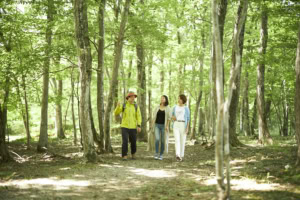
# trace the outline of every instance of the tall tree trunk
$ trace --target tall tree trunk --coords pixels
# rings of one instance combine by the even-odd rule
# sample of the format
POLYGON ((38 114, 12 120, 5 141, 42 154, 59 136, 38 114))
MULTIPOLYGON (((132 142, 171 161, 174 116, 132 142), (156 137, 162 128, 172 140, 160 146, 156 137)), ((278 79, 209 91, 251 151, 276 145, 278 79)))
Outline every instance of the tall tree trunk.
POLYGON ((223 125, 222 123, 223 119, 223 106, 221 106, 224 102, 223 85, 222 54, 222 47, 220 33, 218 16, 217 12, 218 8, 217 2, 216 0, 212 0, 212 10, 213 32, 213 42, 215 59, 216 75, 216 83, 215 81, 216 87, 217 107, 217 111, 216 134, 215 156, 216 164, 216 169, 217 191, 217 200, 226 199, 225 186, 224 186, 223 163, 223 125))
POLYGON ((299 22, 298 40, 297 50, 296 57, 295 69, 296 73, 295 94, 295 133, 297 141, 298 146, 297 157, 296 165, 299 166, 300 166, 300 24, 299 22))
POLYGON ((154 129, 152 122, 153 122, 152 113, 153 115, 152 106, 152 102, 151 104, 152 96, 152 73, 153 57, 153 53, 151 50, 149 57, 148 74, 148 104, 149 122, 148 140, 147 150, 150 151, 154 151, 155 147, 155 137, 153 129, 154 129))
POLYGON ((114 53, 113 71, 111 79, 109 92, 108 96, 108 100, 105 111, 104 121, 104 125, 105 145, 105 149, 108 153, 113 151, 111 144, 110 135, 110 117, 112 106, 114 101, 113 96, 118 79, 118 73, 121 60, 122 51, 123 47, 123 43, 125 30, 130 4, 131 0, 126 0, 121 20, 120 29, 118 35, 116 39, 117 45, 115 46, 114 53))
POLYGON ((45 57, 43 69, 43 92, 41 110, 41 119, 40 130, 39 141, 37 147, 37 151, 39 152, 43 152, 47 150, 48 144, 48 105, 49 83, 49 79, 50 57, 52 38, 52 27, 54 8, 54 4, 53 0, 48 0, 47 11, 47 17, 46 38, 46 43, 47 43, 45 51, 45 57))
MULTIPOLYGON (((203 71, 204 59, 205 43, 205 39, 203 33, 202 35, 202 50, 201 54, 199 58, 200 66, 200 75, 199 73, 200 79, 200 84, 199 91, 196 104, 194 118, 193 122, 194 121, 191 135, 191 139, 196 139, 196 128, 197 122, 198 112, 201 113, 199 108, 202 97, 203 79, 203 71)), ((200 119, 200 116, 199 117, 200 119)), ((199 125, 200 127, 200 124, 199 125)))
MULTIPOLYGON (((24 127, 26 131, 27 147, 27 149, 30 149, 30 137, 29 126, 27 118, 28 113, 26 109, 26 106, 27 96, 25 95, 24 99, 26 99, 25 102, 25 107, 23 107, 23 102, 21 94, 19 81, 17 77, 15 77, 16 87, 17 95, 19 102, 20 108, 18 109, 20 109, 23 121, 24 127)), ((25 94, 26 94, 25 90, 24 93, 25 94)))
POLYGON ((164 94, 164 86, 165 74, 164 67, 165 69, 164 62, 164 56, 162 56, 161 60, 160 75, 160 90, 161 94, 164 94))
POLYGON ((11 160, 12 159, 9 153, 7 145, 5 139, 7 131, 6 126, 7 128, 7 106, 9 94, 9 85, 10 81, 8 75, 8 73, 6 79, 4 86, 5 88, 4 94, 2 94, 0 95, 4 98, 3 99, 0 103, 0 159, 1 159, 0 161, 7 162, 11 160))
POLYGON ((72 117, 73 129, 74 141, 73 139, 74 145, 77 145, 77 135, 76 122, 75 115, 74 100, 75 91, 74 82, 73 73, 73 69, 72 67, 71 78, 71 107, 72 117))
POLYGON ((251 133, 250 134, 249 113, 249 100, 248 95, 249 87, 248 72, 246 71, 244 87, 243 104, 243 128, 244 134, 245 136, 249 136, 251 133))
POLYGON ((25 111, 25 119, 26 125, 25 129, 26 128, 27 144, 27 149, 31 148, 30 147, 30 141, 31 137, 30 128, 30 121, 29 108, 27 96, 27 92, 25 76, 24 74, 22 77, 22 83, 24 94, 25 111))
POLYGON ((94 142, 97 144, 98 152, 102 152, 101 146, 101 142, 98 134, 95 127, 92 108, 91 96, 91 92, 88 93, 90 93, 89 100, 89 111, 91 123, 91 128, 94 142))
POLYGON ((56 107, 56 126, 57 138, 62 139, 66 138, 65 137, 64 130, 63 131, 62 113, 62 97, 63 85, 63 81, 61 80, 56 81, 56 79, 51 79, 54 81, 52 81, 53 83, 56 96, 56 103, 55 101, 56 107), (58 88, 57 85, 57 81, 58 83, 58 88))
POLYGON ((254 135, 253 136, 255 135, 255 131, 257 119, 257 97, 256 95, 254 102, 253 111, 250 130, 250 135, 254 135))
POLYGON ((141 127, 141 133, 138 134, 138 136, 139 140, 143 141, 147 141, 147 123, 146 104, 146 81, 145 64, 144 60, 145 60, 144 52, 144 48, 142 42, 136 46, 137 56, 137 61, 138 81, 139 88, 138 93, 138 103, 140 108, 142 120, 141 127))
POLYGON ((282 134, 284 136, 288 136, 288 122, 289 112, 289 108, 287 100, 286 85, 286 81, 284 80, 282 84, 283 88, 283 95, 282 93, 283 99, 282 103, 283 111, 283 117, 282 134))
POLYGON ((216 78, 217 100, 218 105, 217 108, 216 138, 216 166, 217 188, 218 194, 217 192, 218 199, 225 199, 230 198, 230 168, 229 161, 230 163, 229 126, 229 107, 231 103, 233 92, 234 86, 234 82, 240 70, 241 55, 240 52, 240 39, 242 28, 244 25, 246 19, 248 4, 247 0, 240 1, 241 10, 239 9, 234 32, 233 43, 233 49, 235 49, 235 67, 231 69, 227 99, 224 102, 223 75, 222 45, 221 42, 218 20, 217 15, 217 4, 215 0, 212 0, 213 31, 213 42, 215 47, 216 59, 216 78), (224 158, 226 169, 226 176, 227 182, 226 187, 224 186, 223 163, 224 158))
POLYGON ((238 140, 236 132, 237 119, 237 114, 239 101, 240 91, 240 80, 242 68, 242 57, 244 40, 245 20, 243 24, 239 24, 242 16, 243 5, 241 2, 238 8, 237 19, 236 25, 243 27, 242 28, 239 37, 239 41, 236 41, 239 48, 237 48, 236 44, 233 45, 232 54, 232 69, 238 68, 240 72, 238 72, 235 80, 234 81, 235 88, 233 91, 232 97, 229 109, 229 137, 230 145, 234 147, 237 146, 241 145, 241 142, 238 140))
POLYGON ((261 22, 261 39, 260 37, 261 46, 259 50, 259 54, 262 55, 257 68, 257 103, 258 119, 259 139, 259 143, 264 144, 272 144, 272 139, 268 129, 267 123, 265 115, 265 100, 264 87, 265 65, 265 58, 267 46, 268 36, 268 15, 266 5, 262 5, 261 22))
POLYGON ((91 121, 89 109, 90 86, 91 84, 92 62, 90 43, 88 33, 88 27, 87 6, 87 2, 84 0, 75 0, 74 8, 76 41, 77 41, 78 57, 79 66, 80 72, 81 94, 80 99, 80 112, 82 129, 83 143, 84 151, 84 155, 89 162, 94 162, 96 159, 96 153, 94 147, 94 143, 92 131, 91 126, 91 121))
POLYGON ((99 29, 98 51, 98 61, 97 82, 97 102, 98 120, 100 136, 99 140, 100 140, 99 148, 101 152, 104 151, 104 76, 103 78, 104 70, 104 56, 105 36, 105 25, 104 20, 105 16, 106 0, 101 0, 101 2, 99 5, 98 17, 99 29))

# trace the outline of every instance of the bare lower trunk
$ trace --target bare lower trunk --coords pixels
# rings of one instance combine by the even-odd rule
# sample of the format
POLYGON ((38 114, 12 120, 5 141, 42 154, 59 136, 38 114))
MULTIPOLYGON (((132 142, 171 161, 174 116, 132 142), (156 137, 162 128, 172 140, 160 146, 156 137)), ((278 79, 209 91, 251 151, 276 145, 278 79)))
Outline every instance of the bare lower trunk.
POLYGON ((116 39, 117 44, 115 47, 114 52, 114 56, 113 69, 109 92, 108 96, 108 100, 105 111, 104 121, 104 125, 105 145, 105 149, 108 153, 113 151, 111 144, 110 135, 110 116, 112 107, 114 102, 113 95, 117 84, 116 83, 118 80, 118 73, 121 60, 122 51, 123 47, 123 43, 125 30, 130 4, 130 0, 126 0, 122 17, 119 31, 118 35, 116 39))
POLYGON ((43 92, 41 110, 41 119, 40 130, 39 141, 37 147, 37 151, 39 152, 43 152, 47 150, 48 144, 48 103, 49 83, 49 78, 50 58, 51 47, 52 37, 52 28, 53 14, 54 4, 53 0, 48 0, 47 21, 46 36, 46 40, 47 44, 45 52, 45 57, 43 73, 43 92))
POLYGON ((74 7, 75 24, 76 42, 77 40, 78 57, 80 73, 81 92, 80 101, 80 114, 82 130, 83 141, 84 155, 86 157, 87 161, 92 162, 96 161, 96 153, 94 147, 94 143, 92 131, 91 126, 91 121, 89 109, 90 87, 91 82, 92 64, 91 50, 90 45, 88 33, 87 3, 86 1, 82 0, 75 0, 74 7))
MULTIPOLYGON (((233 46, 232 53, 232 70, 236 69, 234 68, 239 68, 239 70, 236 77, 234 81, 235 88, 233 91, 229 109, 229 132, 230 136, 229 138, 231 147, 232 146, 238 146, 242 143, 238 140, 236 131, 237 121, 237 114, 239 101, 240 91, 240 80, 242 68, 242 57, 244 40, 245 20, 243 24, 240 24, 241 17, 243 8, 243 4, 241 3, 238 8, 237 18, 237 22, 241 28, 240 35, 238 36, 239 40, 238 40, 236 45, 233 46)), ((236 37, 236 35, 233 36, 236 37)))
POLYGON ((249 85, 248 76, 248 72, 246 71, 244 87, 243 104, 243 128, 244 134, 245 136, 249 136, 251 134, 250 130, 249 117, 249 100, 248 95, 249 85))
POLYGON ((63 126, 62 113, 62 103, 61 98, 62 100, 63 83, 62 80, 58 80, 58 86, 57 95, 59 100, 57 101, 56 108, 56 119, 57 133, 57 137, 60 139, 64 139, 65 137, 63 126))
POLYGON ((8 77, 6 77, 5 86, 5 90, 4 95, 3 102, 0 102, 0 161, 7 162, 11 160, 13 160, 12 159, 9 153, 5 138, 6 136, 7 128, 6 130, 7 124, 7 105, 9 94, 9 82, 10 82, 8 77))
POLYGON ((101 152, 104 151, 104 76, 103 78, 104 70, 104 56, 105 36, 105 25, 104 20, 105 14, 106 0, 101 0, 101 4, 99 6, 98 16, 99 30, 98 52, 98 61, 97 82, 97 102, 98 120, 100 137, 99 139, 100 141, 99 148, 101 152))
POLYGON ((299 166, 300 166, 300 22, 299 24, 298 37, 298 41, 296 58, 295 71, 296 71, 295 96, 295 132, 298 146, 297 157, 296 165, 299 166))
POLYGON ((71 79, 71 110, 72 116, 73 130, 74 140, 73 138, 74 145, 77 145, 77 136, 76 121, 75 117, 74 98, 75 93, 74 90, 75 90, 73 76, 73 72, 72 70, 71 79))
POLYGON ((147 125, 146 102, 146 75, 145 71, 144 52, 144 48, 142 43, 136 46, 137 55, 138 61, 137 59, 138 83, 139 87, 138 94, 138 103, 140 108, 142 120, 141 129, 141 133, 138 134, 138 138, 142 141, 147 141, 147 125))
POLYGON ((29 108, 27 96, 27 92, 25 76, 22 76, 22 83, 24 94, 25 111, 25 120, 26 128, 25 126, 26 131, 27 141, 27 149, 31 148, 30 147, 30 141, 31 137, 30 130, 30 123, 29 108))
POLYGON ((258 119, 259 139, 259 143, 264 144, 272 144, 272 139, 268 129, 267 123, 265 115, 265 99, 264 88, 265 66, 265 57, 267 45, 268 37, 268 28, 267 26, 268 22, 268 18, 267 11, 265 6, 263 6, 263 10, 261 16, 261 47, 259 51, 259 52, 262 57, 258 65, 257 70, 257 103, 258 119))
POLYGON ((153 56, 153 52, 150 52, 150 56, 149 61, 150 62, 148 66, 148 104, 149 122, 148 140, 147 150, 150 151, 154 151, 155 145, 155 138, 154 131, 152 131, 154 127, 152 127, 153 125, 152 120, 153 122, 152 113, 153 112, 152 109, 151 101, 152 99, 152 72, 153 56))

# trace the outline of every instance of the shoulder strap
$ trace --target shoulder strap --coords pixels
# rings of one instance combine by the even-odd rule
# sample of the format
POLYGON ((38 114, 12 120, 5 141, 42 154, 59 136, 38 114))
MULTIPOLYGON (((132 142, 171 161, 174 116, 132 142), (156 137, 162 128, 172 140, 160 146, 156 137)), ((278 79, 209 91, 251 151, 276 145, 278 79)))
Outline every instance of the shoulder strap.
MULTIPOLYGON (((126 107, 126 103, 124 103, 122 109, 122 111, 123 113, 126 107)), ((138 105, 136 103, 134 104, 135 110, 137 112, 138 105)))
POLYGON ((126 103, 123 103, 122 111, 123 113, 126 107, 126 103))

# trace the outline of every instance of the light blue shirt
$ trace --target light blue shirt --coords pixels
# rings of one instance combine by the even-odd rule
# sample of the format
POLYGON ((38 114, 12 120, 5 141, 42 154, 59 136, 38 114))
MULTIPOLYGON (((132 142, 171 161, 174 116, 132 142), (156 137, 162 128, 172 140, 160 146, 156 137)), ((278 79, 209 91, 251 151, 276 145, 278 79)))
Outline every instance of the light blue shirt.
MULTIPOLYGON (((185 128, 187 128, 187 125, 190 120, 190 112, 188 107, 187 106, 183 107, 186 109, 184 109, 185 111, 184 115, 185 123, 185 128)), ((175 111, 176 107, 175 105, 172 109, 172 116, 175 116, 175 111)))

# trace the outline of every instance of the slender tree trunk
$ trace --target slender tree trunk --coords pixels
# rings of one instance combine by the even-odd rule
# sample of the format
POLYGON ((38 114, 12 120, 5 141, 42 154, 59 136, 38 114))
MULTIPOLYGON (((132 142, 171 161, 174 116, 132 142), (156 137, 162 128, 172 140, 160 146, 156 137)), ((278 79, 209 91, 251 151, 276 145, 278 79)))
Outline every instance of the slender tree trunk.
POLYGON ((47 150, 48 144, 48 104, 49 82, 49 75, 50 61, 50 57, 52 38, 52 24, 53 20, 54 4, 53 0, 48 0, 47 14, 47 18, 46 39, 46 43, 47 43, 45 51, 45 57, 43 69, 43 92, 41 110, 41 119, 40 130, 39 141, 37 147, 37 151, 39 152, 43 152, 47 150))
POLYGON ((259 131, 259 143, 264 144, 272 144, 272 139, 268 129, 267 123, 265 115, 265 99, 264 88, 265 66, 265 58, 267 46, 268 36, 268 16, 267 9, 265 5, 263 5, 262 10, 263 8, 261 15, 261 39, 260 37, 261 46, 259 52, 260 55, 262 56, 259 62, 257 69, 257 103, 258 119, 259 125, 258 123, 259 131))
POLYGON ((249 87, 248 72, 246 71, 244 87, 243 104, 243 128, 244 134, 245 136, 249 136, 251 133, 250 134, 249 115, 249 100, 248 95, 249 87))
MULTIPOLYGON (((193 122, 194 121, 191 135, 191 139, 196 139, 196 128, 197 122, 198 112, 200 109, 200 105, 202 97, 203 78, 203 73, 204 57, 205 41, 203 36, 202 41, 202 45, 203 47, 201 55, 199 60, 200 64, 200 84, 199 91, 196 104, 194 118, 193 122)), ((200 119, 200 116, 199 117, 200 119)), ((200 124, 199 125, 200 127, 200 124)))
POLYGON ((117 86, 118 77, 118 73, 121 60, 122 51, 123 47, 123 43, 125 30, 130 4, 131 0, 126 0, 121 20, 120 29, 118 35, 116 39, 117 44, 115 47, 114 52, 114 56, 113 69, 109 92, 108 96, 108 100, 105 111, 104 124, 105 145, 105 149, 108 153, 113 151, 111 144, 110 135, 110 115, 114 99, 113 98, 113 94, 115 90, 116 84, 117 86))
POLYGON ((164 67, 165 69, 164 64, 164 56, 162 56, 161 60, 160 75, 160 91, 163 95, 164 93, 164 86, 165 74, 164 67))
POLYGON ((286 85, 286 81, 284 80, 282 84, 283 88, 282 87, 283 95, 282 93, 283 99, 282 103, 283 111, 283 117, 282 134, 284 136, 288 136, 288 120, 289 112, 289 108, 287 100, 286 85))
POLYGON ((155 147, 155 137, 153 129, 154 128, 152 122, 153 124, 153 120, 152 115, 153 114, 152 107, 152 102, 151 104, 152 96, 152 73, 153 57, 153 53, 151 50, 150 55, 148 69, 148 106, 149 120, 149 124, 148 141, 147 150, 150 151, 154 151, 155 147))
POLYGON ((98 18, 99 28, 98 52, 98 61, 97 82, 97 102, 98 120, 100 136, 100 141, 99 148, 101 152, 104 151, 104 76, 103 78, 104 70, 104 56, 105 36, 105 24, 104 22, 105 16, 106 0, 101 0, 101 4, 99 4, 98 18))
POLYGON ((94 143, 92 131, 91 126, 91 121, 89 109, 90 87, 91 81, 92 65, 92 61, 90 43, 88 33, 88 27, 87 6, 87 2, 83 0, 75 0, 74 8, 75 12, 74 11, 75 21, 75 28, 76 38, 77 44, 80 74, 81 91, 80 102, 80 114, 82 122, 82 133, 83 139, 84 155, 89 162, 94 162, 96 159, 96 153, 94 147, 94 143))
POLYGON ((224 101, 223 86, 223 81, 222 58, 222 47, 220 33, 218 16, 217 12, 218 8, 217 2, 216 0, 212 0, 212 7, 213 29, 213 40, 215 57, 216 77, 216 88, 217 106, 217 111, 216 134, 215 156, 216 164, 216 172, 217 188, 217 192, 218 200, 226 199, 225 186, 224 186, 223 163, 223 123, 222 125, 223 117, 223 106, 224 101))
POLYGON ((9 153, 5 138, 6 137, 7 129, 6 130, 7 124, 7 106, 9 94, 9 83, 10 81, 8 76, 7 75, 6 80, 4 86, 5 86, 5 90, 3 95, 3 99, 1 103, 0 101, 0 159, 1 159, 0 161, 7 162, 11 160, 13 160, 12 159, 9 153))
POLYGON ((73 139, 74 145, 77 145, 77 135, 76 122, 75 115, 74 100, 75 91, 73 74, 73 70, 72 68, 71 79, 71 109, 72 115, 73 129, 74 141, 73 139))
POLYGON ((299 22, 298 40, 297 50, 296 57, 295 69, 296 73, 295 94, 295 133, 297 141, 298 146, 297 157, 296 165, 299 166, 300 166, 300 24, 299 22))
POLYGON ((230 145, 234 147, 237 146, 241 145, 241 142, 238 140, 236 131, 237 119, 237 114, 239 101, 240 91, 240 82, 242 62, 242 57, 244 40, 245 20, 243 24, 239 24, 242 16, 243 5, 241 2, 238 8, 237 18, 237 22, 238 26, 241 26, 242 28, 240 32, 239 39, 237 42, 238 47, 234 44, 232 51, 232 69, 238 68, 240 72, 238 72, 235 80, 234 81, 235 88, 233 91, 232 97, 229 109, 229 132, 230 136, 229 137, 230 145))
POLYGON ((26 116, 26 110, 24 109, 27 109, 23 107, 23 103, 21 95, 20 86, 19 81, 17 77, 15 77, 16 87, 17 96, 19 101, 19 107, 20 105, 19 110, 20 110, 23 121, 24 127, 26 131, 27 141, 27 149, 30 149, 30 138, 28 138, 28 131, 27 133, 28 128, 27 128, 28 126, 26 116))
MULTIPOLYGON (((57 138, 62 139, 66 138, 65 137, 63 126, 62 115, 62 96, 63 86, 63 82, 62 80, 58 80, 58 87, 56 93, 57 97, 56 104, 56 124, 57 134, 57 138)), ((56 82, 55 78, 54 81, 55 82, 56 82)))
POLYGON ((256 95, 254 102, 253 111, 250 130, 251 131, 250 133, 252 134, 249 134, 254 136, 255 134, 255 130, 257 122, 257 97, 256 95))
POLYGON ((142 43, 141 43, 136 46, 137 56, 137 61, 138 81, 139 86, 138 95, 138 102, 141 112, 142 120, 141 129, 141 133, 138 134, 138 138, 142 141, 147 141, 147 123, 146 104, 146 80, 145 65, 144 58, 145 60, 144 52, 144 48, 142 43))
POLYGON ((91 97, 91 93, 90 91, 89 102, 89 111, 91 122, 91 128, 94 142, 97 144, 98 151, 101 152, 102 152, 100 139, 96 130, 94 122, 92 107, 91 97))

